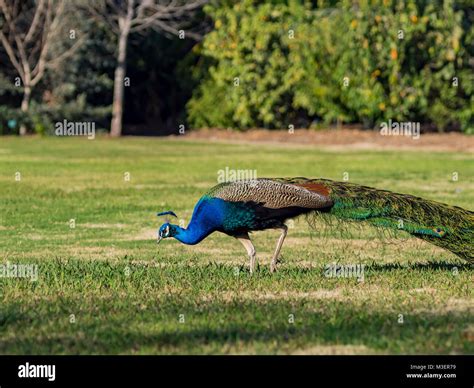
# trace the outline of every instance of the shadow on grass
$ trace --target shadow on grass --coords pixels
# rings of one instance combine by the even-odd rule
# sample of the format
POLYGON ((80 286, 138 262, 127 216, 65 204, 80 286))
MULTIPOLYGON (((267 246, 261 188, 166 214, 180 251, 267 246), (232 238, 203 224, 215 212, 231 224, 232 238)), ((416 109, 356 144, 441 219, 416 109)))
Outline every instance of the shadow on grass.
POLYGON ((380 272, 385 272, 403 270, 407 269, 421 271, 447 271, 451 272, 456 269, 458 272, 474 270, 474 265, 469 263, 455 263, 443 261, 438 262, 420 263, 410 263, 406 264, 396 263, 389 263, 385 264, 373 263, 365 266, 365 269, 369 271, 380 272))
MULTIPOLYGON (((474 265, 469 263, 455 263, 443 261, 439 262, 433 262, 423 263, 419 262, 411 263, 378 263, 374 262, 370 264, 365 264, 364 270, 368 272, 377 272, 382 273, 387 272, 413 270, 416 271, 442 271, 451 272, 455 271, 462 272, 474 270, 474 265)), ((269 277, 278 277, 290 275, 308 275, 316 273, 323 273, 325 269, 325 264, 316 265, 313 267, 300 267, 296 264, 286 263, 279 267, 277 273, 271 274, 266 265, 259 265, 257 269, 257 275, 269 277)), ((242 272, 249 272, 246 264, 239 267, 242 272)), ((343 260, 337 263, 337 264, 342 266, 346 264, 343 260)), ((350 263, 352 266, 354 263, 350 263)))
POLYGON ((217 300, 209 304, 197 305, 185 301, 180 305, 161 304, 137 313, 133 307, 122 306, 113 308, 98 314, 95 306, 84 306, 75 326, 59 322, 55 328, 50 323, 59 317, 52 314, 41 321, 16 315, 17 319, 2 323, 1 331, 14 324, 15 337, 7 336, 0 343, 0 354, 116 354, 141 352, 152 353, 217 353, 228 352, 231 348, 235 352, 255 352, 257 348, 266 353, 289 352, 319 346, 367 346, 367 352, 394 353, 446 353, 450 352, 469 353, 474 352, 474 345, 463 338, 463 331, 472 319, 467 312, 455 314, 447 313, 438 314, 420 313, 407 314, 403 326, 397 322, 397 313, 389 311, 365 310, 337 301, 328 301, 321 303, 296 305, 288 301, 267 302, 263 304, 247 302, 242 303, 234 302, 227 303, 217 300), (184 314, 187 323, 178 324, 178 314, 184 314), (294 314, 294 324, 288 321, 289 314, 294 314))

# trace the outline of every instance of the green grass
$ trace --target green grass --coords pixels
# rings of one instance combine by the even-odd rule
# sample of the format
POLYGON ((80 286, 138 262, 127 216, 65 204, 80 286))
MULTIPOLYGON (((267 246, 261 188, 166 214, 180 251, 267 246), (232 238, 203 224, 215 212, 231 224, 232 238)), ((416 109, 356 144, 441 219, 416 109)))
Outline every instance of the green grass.
POLYGON ((39 280, 0 278, 0 353, 21 354, 212 353, 474 353, 474 327, 473 268, 450 253, 406 236, 379 239, 379 232, 361 226, 342 234, 323 225, 312 232, 303 219, 294 221, 282 251, 283 259, 276 274, 269 274, 268 263, 279 233, 271 230, 254 234, 260 267, 255 276, 249 276, 245 251, 237 241, 217 232, 196 246, 185 246, 169 239, 156 246, 157 211, 173 209, 186 224, 201 193, 216 184, 218 169, 256 169, 258 176, 308 176, 340 180, 347 171, 352 182, 408 193, 472 209, 474 194, 472 155, 460 153, 397 151, 331 151, 303 146, 231 144, 154 139, 84 139, 0 138, 0 262, 38 264, 39 280), (325 264, 365 264, 365 278, 362 283, 353 278, 325 278, 325 264), (21 172, 21 181, 15 181, 15 172, 21 172), (125 172, 130 172, 131 181, 124 181, 125 172), (458 181, 451 180, 453 172, 458 172, 458 181), (70 228, 69 219, 75 219, 75 228, 70 228))

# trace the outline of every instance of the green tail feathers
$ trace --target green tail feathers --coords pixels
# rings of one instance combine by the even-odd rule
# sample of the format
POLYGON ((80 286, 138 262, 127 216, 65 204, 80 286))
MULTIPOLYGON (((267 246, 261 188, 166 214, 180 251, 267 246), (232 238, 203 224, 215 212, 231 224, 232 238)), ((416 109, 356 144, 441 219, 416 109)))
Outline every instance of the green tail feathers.
POLYGON ((316 180, 330 189, 330 196, 334 203, 329 213, 341 219, 365 221, 373 225, 405 231, 412 235, 448 250, 474 264, 474 212, 460 208, 409 195, 395 193, 343 182, 335 182, 327 180, 316 180))

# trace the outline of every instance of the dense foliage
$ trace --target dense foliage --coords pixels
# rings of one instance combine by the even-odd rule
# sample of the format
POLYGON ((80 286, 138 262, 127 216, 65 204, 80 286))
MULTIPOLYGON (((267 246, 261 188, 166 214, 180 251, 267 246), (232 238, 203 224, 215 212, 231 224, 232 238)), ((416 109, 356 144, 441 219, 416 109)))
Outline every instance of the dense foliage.
MULTIPOLYGON (((474 11, 471 0, 362 0, 358 1, 258 0, 227 0, 213 2, 204 9, 214 26, 200 43, 171 37, 152 31, 129 40, 127 73, 131 85, 125 88, 124 133, 145 134, 177 133, 181 124, 191 127, 214 127, 242 129, 253 127, 279 128, 310 127, 335 123, 361 123, 368 129, 388 120, 421 122, 424 129, 457 130, 474 134, 474 11)), ((16 73, 0 44, 0 134, 18 133, 19 124, 25 124, 30 132, 52 133, 55 122, 64 120, 95 121, 98 127, 107 130, 110 124, 114 70, 116 63, 116 39, 106 26, 86 17, 74 15, 68 25, 87 35, 86 43, 66 61, 54 69, 50 69, 33 91, 31 105, 27 115, 19 111, 23 87, 15 85, 16 73)), ((61 42, 56 42, 58 56, 61 52, 61 42)))
POLYGON ((372 126, 389 119, 400 121, 408 120, 432 123, 440 130, 460 128, 467 132, 473 131, 474 75, 472 67, 473 53, 469 51, 474 36, 469 5, 455 4, 450 0, 441 1, 387 0, 361 1, 356 5, 351 1, 315 8, 312 4, 299 1, 278 2, 274 4, 253 0, 245 0, 226 7, 211 7, 207 9, 215 21, 215 30, 207 35, 202 45, 202 55, 213 59, 208 73, 188 105, 191 124, 197 127, 207 126, 244 128, 259 126, 274 128, 305 125, 319 122, 360 122, 372 126))

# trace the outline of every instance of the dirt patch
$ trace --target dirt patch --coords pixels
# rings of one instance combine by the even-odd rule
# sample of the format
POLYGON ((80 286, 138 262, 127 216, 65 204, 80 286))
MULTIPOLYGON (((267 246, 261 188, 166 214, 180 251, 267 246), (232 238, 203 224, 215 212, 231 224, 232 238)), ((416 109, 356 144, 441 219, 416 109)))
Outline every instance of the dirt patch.
POLYGON ((101 229, 123 229, 127 227, 129 225, 123 224, 116 224, 98 223, 79 223, 81 224, 76 225, 84 228, 101 229))
POLYGON ((362 354, 366 355, 371 354, 376 354, 375 350, 374 350, 362 345, 319 345, 297 350, 290 354, 297 355, 347 355, 362 354))
MULTIPOLYGON (((320 290, 306 292, 290 291, 275 292, 247 291, 234 292, 236 291, 226 291, 219 294, 219 299, 228 302, 236 300, 268 301, 275 300, 281 300, 304 299, 309 300, 332 299, 340 299, 341 295, 341 291, 337 290, 329 290, 324 289, 320 290)), ((211 294, 202 297, 202 301, 211 301, 216 299, 215 295, 211 294)))
POLYGON ((35 233, 31 233, 26 236, 26 239, 31 240, 36 240, 34 241, 43 240, 45 237, 43 235, 35 233))
POLYGON ((285 130, 276 130, 254 129, 243 132, 214 129, 203 129, 189 132, 185 138, 192 139, 202 139, 218 141, 274 143, 314 145, 336 150, 361 149, 371 150, 376 149, 400 149, 474 152, 474 136, 469 136, 458 133, 445 133, 437 134, 429 133, 423 134, 417 139, 405 136, 383 136, 376 130, 344 129, 318 130, 298 129, 291 133, 285 130))
POLYGON ((63 254, 71 257, 71 258, 95 260, 114 260, 118 258, 124 257, 129 254, 130 250, 108 246, 106 247, 98 247, 74 246, 64 250, 63 254))
POLYGON ((461 314, 465 313, 470 314, 474 314, 474 300, 465 298, 450 298, 444 303, 440 301, 436 301, 437 305, 436 307, 428 308, 419 308, 412 311, 414 313, 426 313, 435 315, 448 314, 461 314))
POLYGON ((155 229, 147 228, 141 230, 137 233, 133 235, 121 237, 122 240, 136 241, 140 241, 145 240, 152 241, 157 239, 157 233, 155 229))
POLYGON ((474 325, 470 325, 463 333, 463 337, 468 341, 474 343, 474 325))

